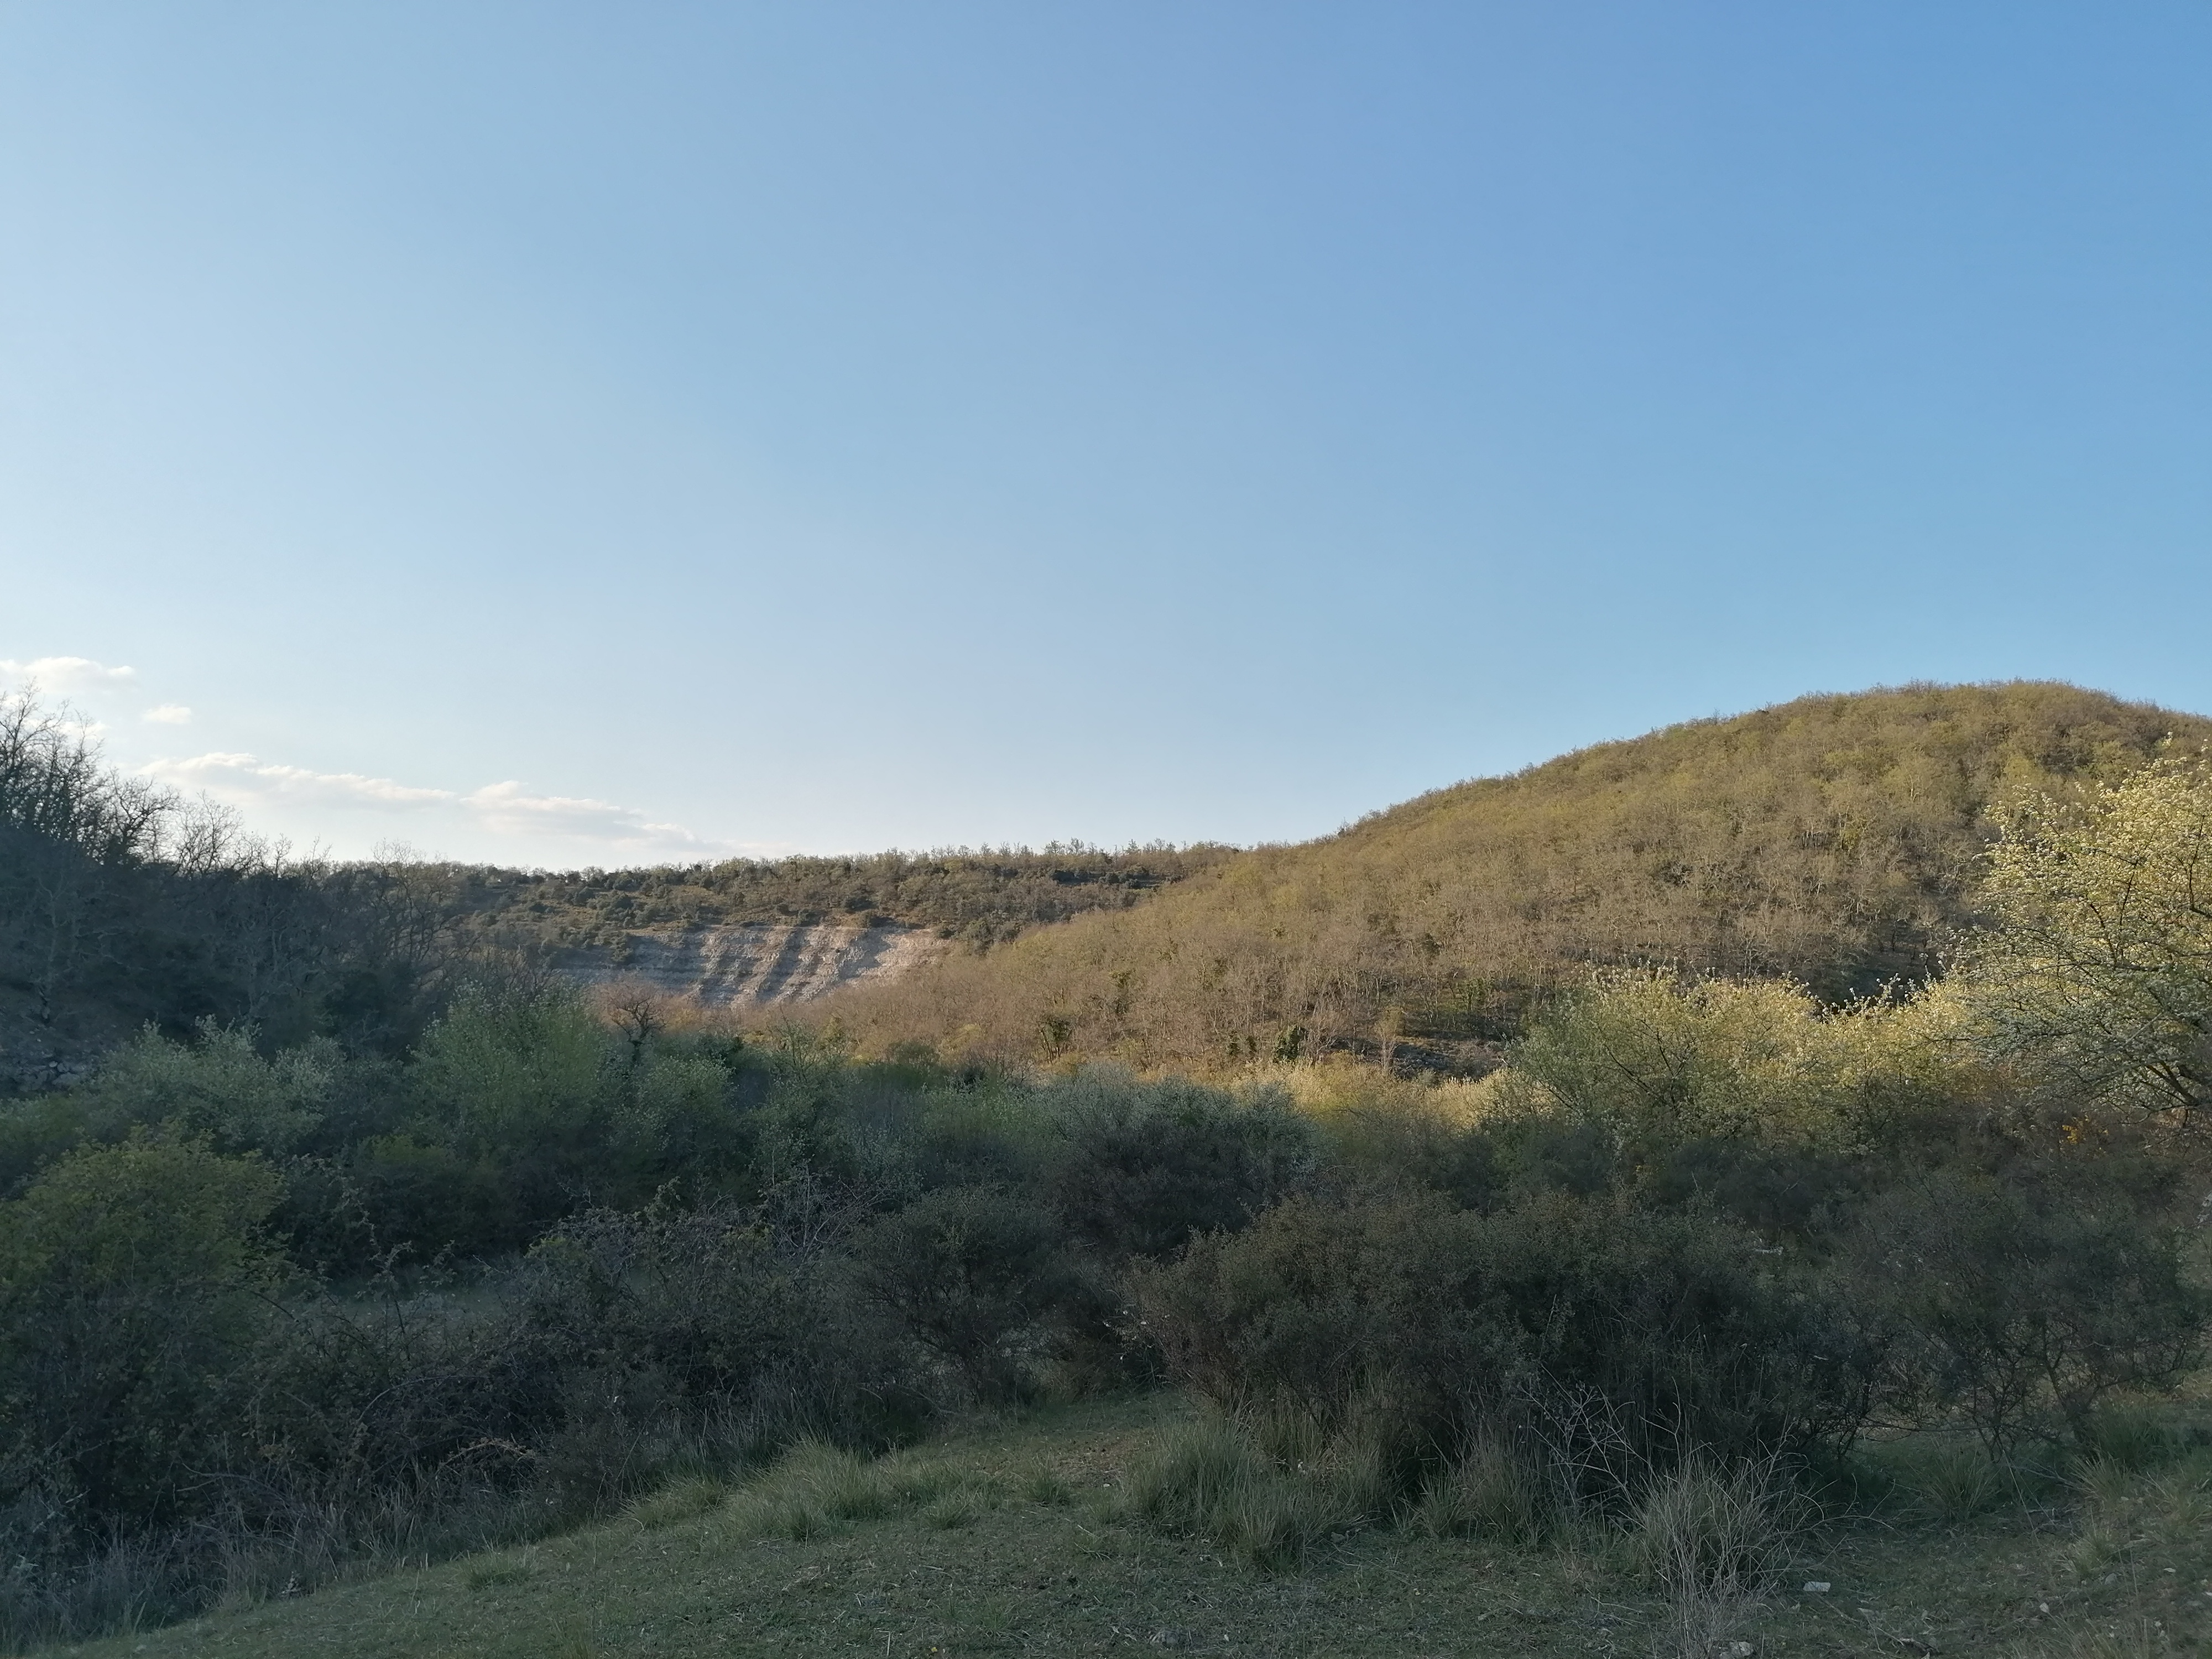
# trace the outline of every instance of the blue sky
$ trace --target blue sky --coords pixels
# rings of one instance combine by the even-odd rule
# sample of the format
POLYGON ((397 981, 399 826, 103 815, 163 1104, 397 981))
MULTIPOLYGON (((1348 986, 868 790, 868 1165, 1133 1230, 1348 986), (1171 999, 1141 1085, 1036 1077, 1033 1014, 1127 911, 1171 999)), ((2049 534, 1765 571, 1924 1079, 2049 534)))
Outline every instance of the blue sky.
POLYGON ((568 866, 746 852, 1083 840, 1299 839, 1424 789, 1681 719, 1910 678, 2063 678, 2200 711, 2212 694, 2212 13, 2201 5, 1887 4, 969 4, 0 3, 0 674, 36 677, 98 722, 116 763, 236 804, 253 825, 349 855, 392 841, 442 854, 568 866))

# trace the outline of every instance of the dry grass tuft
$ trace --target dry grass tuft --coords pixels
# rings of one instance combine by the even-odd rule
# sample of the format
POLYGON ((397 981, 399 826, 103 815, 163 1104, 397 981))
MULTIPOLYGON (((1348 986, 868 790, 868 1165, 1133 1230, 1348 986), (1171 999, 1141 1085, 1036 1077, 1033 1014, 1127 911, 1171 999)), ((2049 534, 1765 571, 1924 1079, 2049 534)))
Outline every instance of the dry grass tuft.
POLYGON ((1645 1492, 1629 1527, 1630 1550, 1644 1578, 1664 1598, 1663 1642, 1668 1651, 1686 1659, 1701 1659, 1746 1626, 1762 1598, 1772 1589, 1790 1549, 1808 1524, 1804 1502, 1785 1486, 1771 1461, 1723 1465, 1695 1462, 1654 1482, 1645 1492))

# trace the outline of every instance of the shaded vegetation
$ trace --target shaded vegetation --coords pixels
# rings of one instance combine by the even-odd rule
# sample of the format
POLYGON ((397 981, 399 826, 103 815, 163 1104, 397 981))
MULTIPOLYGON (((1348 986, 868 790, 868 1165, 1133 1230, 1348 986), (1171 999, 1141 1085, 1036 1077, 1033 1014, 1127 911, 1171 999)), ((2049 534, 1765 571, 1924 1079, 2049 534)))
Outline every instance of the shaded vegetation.
POLYGON ((0 698, 0 1096, 51 1080, 91 1050, 146 1021, 179 1034, 204 1018, 254 1023, 272 1044, 327 1034, 353 1048, 402 1053, 440 1005, 459 957, 446 918, 446 896, 418 871, 394 863, 331 866, 295 860, 287 849, 246 834, 230 814, 114 775, 76 726, 26 696, 0 698))
POLYGON ((1054 1077, 855 1061, 792 1029, 771 1042, 676 1019, 629 1030, 546 988, 471 990, 399 1064, 312 1044, 264 1060, 224 1027, 182 1045, 149 1033, 80 1085, 7 1114, 13 1194, 0 1203, 0 1419, 10 1627, 19 1637, 98 1628, 121 1581, 145 1609, 188 1612, 221 1588, 313 1582, 395 1553, 426 1556, 545 1535, 683 1476, 725 1478, 803 1439, 865 1452, 910 1442, 966 1411, 1176 1382, 1216 1409, 1219 1425, 1132 1473, 1136 1518, 1279 1567, 1346 1531, 1401 1526, 1536 1541, 1719 1504, 1744 1467, 1776 1486, 1832 1477, 1871 1428, 1971 1433, 1996 1469, 2091 1455, 2109 1401, 2169 1389, 2197 1364, 2211 1302, 2189 1256, 2202 1149, 2130 1114, 2049 1110, 1923 1003, 1826 1011, 1802 993, 1640 975, 1604 980, 1539 1015, 1508 1068, 1479 1083, 1417 1084, 1342 1065, 1228 1091, 1096 1068, 1054 1077))
MULTIPOLYGON (((1139 1510, 1177 1471, 1161 1465, 1208 1434, 1171 1400, 1154 1396, 1048 1411, 878 1459, 806 1448, 750 1479, 687 1478, 601 1526, 426 1568, 417 1560, 306 1595, 246 1598, 202 1622, 86 1646, 87 1659, 127 1659, 137 1650, 204 1659, 287 1659, 302 1653, 392 1659, 433 1652, 467 1659, 779 1652, 802 1659, 1050 1653, 1235 1652, 1322 1659, 1348 1654, 1495 1656, 1729 1653, 1732 1643, 1815 1659, 1934 1651, 2053 1659, 2198 1652, 2212 1637, 2205 1569, 2212 1547, 2212 1465, 2201 1448, 2013 1490, 1968 1516, 1942 1517, 1929 1504, 1934 1448, 1882 1448, 1859 1465, 1870 1495, 1814 1532, 1713 1526, 1710 1495, 1668 1506, 1689 1525, 1620 1534, 1590 1532, 1526 1548, 1497 1534, 1419 1527, 1337 1533, 1295 1571, 1256 1571, 1214 1539, 1162 1530, 1139 1510), (1683 1645, 1662 1537, 1704 1546, 1674 1557, 1711 1582, 1723 1559, 1735 1560, 1763 1593, 1723 1622, 1691 1626, 1717 1644, 1683 1645)), ((1251 1518, 1252 1534, 1285 1534, 1247 1462, 1217 1486, 1251 1518)))

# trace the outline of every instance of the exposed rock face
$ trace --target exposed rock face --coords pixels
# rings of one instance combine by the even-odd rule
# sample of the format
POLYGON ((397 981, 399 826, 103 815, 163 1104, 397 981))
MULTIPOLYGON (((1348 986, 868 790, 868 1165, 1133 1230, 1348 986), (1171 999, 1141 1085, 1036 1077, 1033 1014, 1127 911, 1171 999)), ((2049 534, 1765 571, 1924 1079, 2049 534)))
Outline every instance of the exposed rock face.
POLYGON ((859 928, 821 925, 771 926, 757 924, 693 928, 675 932, 632 932, 616 947, 577 947, 563 954, 556 971, 583 984, 641 983, 661 994, 711 1006, 761 1006, 811 1000, 844 984, 898 974, 941 955, 945 943, 927 930, 888 926, 859 928))

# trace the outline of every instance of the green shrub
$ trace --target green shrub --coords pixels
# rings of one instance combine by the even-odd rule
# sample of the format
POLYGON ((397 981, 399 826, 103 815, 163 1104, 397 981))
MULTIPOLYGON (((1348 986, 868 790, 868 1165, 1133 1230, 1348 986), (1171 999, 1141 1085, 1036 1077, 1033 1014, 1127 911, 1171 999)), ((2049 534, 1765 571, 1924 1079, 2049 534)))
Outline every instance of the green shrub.
POLYGON ((834 1263, 782 1254, 753 1212, 722 1206, 697 1212, 603 1212, 574 1219, 533 1247, 511 1285, 510 1344, 540 1369, 620 1377, 651 1371, 667 1392, 670 1410, 714 1429, 732 1456, 753 1456, 808 1436, 844 1443, 884 1445, 910 1435, 927 1416, 913 1351, 898 1329, 851 1290, 834 1263))
POLYGON ((2191 1445, 2186 1427, 2143 1401, 2121 1401, 2102 1404, 2084 1423, 2080 1448, 2087 1455, 2131 1473, 2151 1469, 2185 1455, 2191 1445))
POLYGON ((1301 1108, 1314 1115, 1325 1143, 1324 1162, 1331 1176, 1357 1184, 1401 1182, 1431 1188, 1466 1209, 1489 1209, 1499 1201, 1509 1178, 1505 1140, 1494 1123, 1455 1115, 1478 1085, 1463 1083, 1426 1088, 1385 1075, 1356 1073, 1347 1066, 1320 1072, 1301 1096, 1301 1108))
POLYGON ((856 1233, 850 1246, 863 1283, 875 1300, 898 1317, 915 1337, 949 1362, 978 1400, 1013 1400, 1027 1390, 1059 1325, 1094 1297, 1066 1249, 1064 1235, 1050 1213, 1018 1194, 996 1187, 960 1187, 929 1194, 856 1233))
POLYGON ((557 989, 468 990, 426 1035, 406 1079, 411 1109, 389 1132, 362 1137, 341 1160, 371 1224, 385 1245, 410 1242, 426 1255, 448 1247, 472 1254, 515 1250, 580 1211, 641 1206, 670 1181, 699 1199, 720 1196, 743 1183, 757 1131, 731 1107, 727 1046, 648 1032, 634 1042, 618 1041, 578 996, 557 989))
POLYGON ((0 1194, 21 1192, 48 1162, 81 1144, 112 1144, 138 1127, 167 1129, 171 1139, 200 1139, 223 1154, 260 1152, 279 1161, 319 1142, 347 1085, 348 1064, 331 1044, 317 1040, 265 1060, 256 1049, 254 1028, 203 1018, 191 1043, 172 1041, 150 1025, 106 1055, 90 1077, 72 1089, 0 1106, 0 1194))
POLYGON ((2185 1235, 2160 1218, 2112 1160, 2084 1157, 2002 1174, 1969 1168, 1937 1169, 1899 1182, 1861 1209, 1848 1234, 1851 1308, 1882 1360, 1881 1386, 1888 1401, 1924 1421, 1960 1416, 1999 1457, 2028 1439, 2087 1438, 2097 1405, 2115 1390, 2167 1388, 2197 1363, 2212 1298, 2184 1272, 2185 1235))
POLYGON ((184 1516, 205 1489, 204 1470, 235 1396, 230 1375, 257 1340, 282 1267, 258 1231, 279 1198, 277 1178, 259 1161, 223 1158, 198 1144, 158 1140, 139 1133, 116 1146, 82 1149, 58 1160, 21 1197, 0 1206, 0 1425, 5 1435, 0 1475, 9 1496, 37 1491, 85 1531, 155 1525, 184 1516))
POLYGON ((93 1120, 76 1094, 58 1091, 18 1099, 0 1101, 0 1198, 17 1196, 36 1178, 40 1170, 59 1155, 90 1139, 99 1139, 93 1120))
POLYGON ((1243 1233, 1200 1239, 1177 1265, 1139 1270, 1134 1281, 1146 1328, 1161 1344, 1172 1373, 1228 1411, 1296 1411, 1332 1434, 1379 1410, 1399 1425, 1400 1437, 1456 1453, 1493 1428, 1529 1436, 1574 1491, 1602 1497, 1698 1447, 1748 1457, 1849 1441, 1868 1409, 1866 1363, 1802 1283, 1781 1277, 1750 1236, 1711 1216, 1646 1213, 1619 1203, 1548 1194, 1486 1217, 1455 1211, 1434 1194, 1382 1193, 1338 1201, 1293 1198, 1243 1233))
POLYGON ((332 1044, 314 1042, 264 1059, 256 1051, 254 1028, 204 1018, 198 1024, 196 1041, 188 1045, 168 1041, 150 1027, 105 1059, 94 1076, 75 1091, 90 1121, 122 1128, 132 1125, 170 1125, 182 1136, 203 1138, 220 1152, 258 1152, 276 1158, 296 1150, 319 1130, 337 1092, 343 1061, 332 1044))
POLYGON ((1480 1221, 1430 1193, 1385 1192, 1342 1203, 1299 1196, 1269 1211, 1247 1233, 1203 1236, 1176 1264, 1139 1264, 1132 1279, 1146 1332, 1162 1347, 1170 1373, 1225 1412, 1291 1410, 1324 1427, 1333 1427, 1358 1397, 1395 1380, 1418 1387, 1439 1382, 1462 1370, 1467 1334, 1450 1314, 1464 1288, 1480 1221))
POLYGON ((471 989, 429 1030, 417 1051, 411 1080, 426 1114, 464 1145, 515 1147, 532 1140, 574 1141, 589 1136, 609 1103, 617 1060, 613 1038, 575 995, 550 990, 502 995, 471 989))
POLYGON ((1076 1237, 1112 1259, 1171 1255, 1200 1232, 1243 1227, 1268 1206, 1305 1182, 1315 1165, 1318 1141, 1311 1125, 1279 1093, 1265 1091, 1243 1097, 1177 1079, 1146 1083, 1109 1070, 1094 1069, 1045 1088, 1041 1103, 1060 1127, 1065 1144, 1047 1180, 1047 1193, 1076 1237))
POLYGON ((417 1531, 476 1516, 529 1533, 606 1511, 672 1478, 738 1467, 806 1437, 877 1447, 915 1433, 927 1411, 909 1344, 823 1264, 785 1258, 748 1212, 726 1211, 580 1217, 465 1300, 301 1301, 267 1328, 231 1386, 235 1431, 218 1449, 246 1502, 229 1520, 246 1537, 284 1534, 305 1516, 337 1529, 334 1548, 356 1547, 398 1512, 417 1531))
POLYGON ((1802 1249, 1841 1214, 1863 1202, 1868 1187, 1879 1183, 1879 1172, 1864 1159, 1847 1158, 1818 1149, 1709 1137, 1653 1149, 1647 1163, 1633 1175, 1643 1201, 1657 1206, 1711 1209, 1762 1235, 1802 1249))
POLYGON ((1942 1437, 1922 1441, 1917 1437, 1885 1449, 1884 1468, 1914 1509, 1936 1520, 1953 1524, 1969 1521, 1997 1507, 2006 1496, 2008 1482, 1984 1448, 1973 1441, 1942 1437))
POLYGON ((407 1245, 422 1257, 434 1257, 453 1249, 474 1250, 526 1243, 526 1229, 514 1215, 513 1194, 502 1186, 498 1162, 469 1154, 446 1140, 404 1130, 368 1138, 354 1146, 336 1166, 346 1191, 359 1200, 372 1237, 364 1252, 372 1258, 380 1250, 407 1245))

